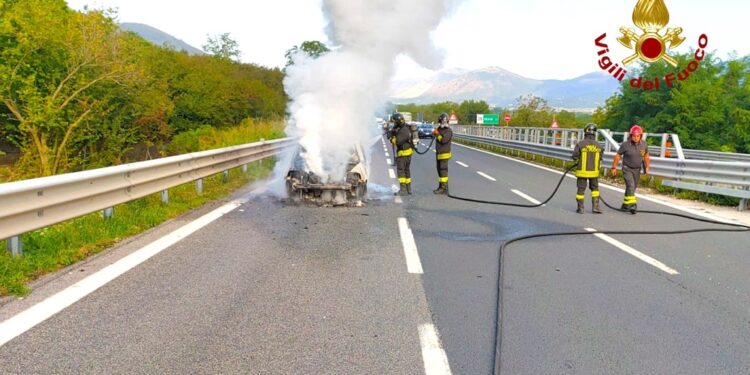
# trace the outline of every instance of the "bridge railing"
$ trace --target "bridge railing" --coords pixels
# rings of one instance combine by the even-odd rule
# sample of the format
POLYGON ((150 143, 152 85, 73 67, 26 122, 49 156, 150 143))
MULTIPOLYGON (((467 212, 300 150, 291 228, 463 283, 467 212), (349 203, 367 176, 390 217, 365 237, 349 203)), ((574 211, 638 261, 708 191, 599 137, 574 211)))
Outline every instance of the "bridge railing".
POLYGON ((0 239, 7 239, 9 250, 14 253, 20 252, 19 235, 104 209, 106 216, 111 215, 111 207, 162 191, 162 201, 168 201, 168 189, 195 180, 198 193, 202 191, 202 179, 238 167, 246 168, 248 163, 269 157, 294 144, 291 138, 280 139, 187 154, 141 162, 73 173, 0 184, 0 239))
MULTIPOLYGON (((750 198, 750 158, 744 162, 744 154, 730 154, 739 161, 729 161, 716 153, 706 154, 717 160, 695 159, 687 157, 701 155, 706 151, 684 150, 680 147, 679 138, 673 134, 662 135, 662 148, 653 147, 651 161, 651 175, 662 177, 664 185, 684 189, 740 198, 740 210, 747 210, 747 203, 750 198), (667 157, 670 148, 666 147, 666 139, 672 139, 675 145, 672 149, 676 157, 667 157)), ((583 138, 583 131, 579 129, 520 128, 512 127, 469 126, 454 125, 454 133, 456 138, 470 141, 566 161, 572 161, 572 150, 577 142, 583 138)), ((605 168, 611 165, 615 153, 620 146, 608 130, 600 130, 597 137, 605 151, 601 167, 605 168)), ((651 133, 651 137, 659 136, 651 133)))

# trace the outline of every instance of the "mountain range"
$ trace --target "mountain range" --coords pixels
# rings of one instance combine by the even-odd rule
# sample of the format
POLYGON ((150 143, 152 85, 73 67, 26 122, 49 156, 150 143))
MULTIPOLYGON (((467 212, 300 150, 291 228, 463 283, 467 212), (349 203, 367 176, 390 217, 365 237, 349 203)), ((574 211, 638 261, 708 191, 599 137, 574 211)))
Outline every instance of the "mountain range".
POLYGON ((206 53, 171 35, 153 27, 144 24, 136 23, 121 23, 120 28, 124 30, 133 32, 139 35, 143 38, 152 43, 159 46, 167 46, 176 50, 181 50, 193 55, 202 55, 206 53))
POLYGON ((498 67, 488 67, 475 70, 451 69, 440 71, 429 78, 400 80, 391 83, 391 101, 395 103, 414 103, 421 104, 447 101, 460 102, 464 100, 483 100, 494 106, 512 107, 519 96, 530 94, 546 99, 551 107, 590 111, 604 104, 606 100, 620 88, 619 82, 603 72, 593 72, 576 78, 565 80, 539 80, 527 78, 498 67))

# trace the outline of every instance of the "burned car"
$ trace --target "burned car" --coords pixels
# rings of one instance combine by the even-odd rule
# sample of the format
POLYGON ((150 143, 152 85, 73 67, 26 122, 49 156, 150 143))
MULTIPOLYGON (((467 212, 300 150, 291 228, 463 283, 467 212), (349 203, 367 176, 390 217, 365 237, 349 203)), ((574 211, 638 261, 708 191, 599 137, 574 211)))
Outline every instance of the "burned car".
POLYGON ((367 192, 368 173, 363 150, 361 146, 355 145, 348 163, 345 181, 324 183, 321 177, 312 172, 304 170, 304 160, 298 152, 286 177, 286 188, 288 197, 296 202, 305 201, 328 205, 361 204, 367 192))

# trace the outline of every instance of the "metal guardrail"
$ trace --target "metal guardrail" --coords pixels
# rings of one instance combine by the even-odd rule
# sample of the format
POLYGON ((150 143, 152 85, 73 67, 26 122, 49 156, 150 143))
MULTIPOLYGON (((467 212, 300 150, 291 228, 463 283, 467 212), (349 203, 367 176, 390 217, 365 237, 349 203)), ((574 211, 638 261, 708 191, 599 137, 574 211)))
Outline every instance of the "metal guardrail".
POLYGON ((273 155, 294 143, 290 137, 271 141, 264 141, 248 144, 99 169, 0 184, 0 239, 9 239, 10 248, 19 235, 104 209, 162 191, 162 200, 168 200, 167 189, 195 180, 198 191, 202 191, 202 178, 223 172, 273 155))
MULTIPOLYGON (((665 180, 665 185, 686 189, 741 198, 740 209, 747 208, 747 201, 750 197, 750 162, 736 161, 704 160, 685 159, 679 146, 679 138, 669 134, 675 142, 675 150, 681 154, 676 158, 657 156, 651 158, 651 167, 650 174, 672 180, 665 180)), ((583 138, 583 131, 579 129, 517 128, 509 127, 468 126, 454 125, 454 134, 456 138, 529 153, 566 161, 572 160, 572 150, 577 142, 583 138)), ((602 163, 605 167, 612 164, 614 155, 619 145, 608 131, 600 130, 598 135, 603 138, 602 142, 605 151, 602 163)), ((659 154, 664 155, 666 148, 662 147, 659 154)), ((664 135, 662 145, 666 144, 664 135)))

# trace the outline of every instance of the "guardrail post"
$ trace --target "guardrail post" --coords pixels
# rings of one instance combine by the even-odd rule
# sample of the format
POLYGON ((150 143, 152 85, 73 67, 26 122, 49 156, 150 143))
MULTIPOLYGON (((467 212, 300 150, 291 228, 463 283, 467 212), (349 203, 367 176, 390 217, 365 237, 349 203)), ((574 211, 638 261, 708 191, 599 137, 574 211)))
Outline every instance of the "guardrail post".
POLYGON ((103 211, 103 215, 104 219, 110 219, 113 217, 114 213, 114 208, 112 207, 108 207, 110 208, 105 208, 103 211))
POLYGON ((738 211, 746 211, 748 208, 748 199, 741 199, 738 207, 738 211))
POLYGON ((203 193, 203 179, 201 178, 195 181, 195 183, 196 191, 198 195, 202 195, 203 193))
POLYGON ((668 134, 664 133, 662 135, 661 148, 660 153, 660 157, 664 158, 666 153, 666 147, 668 136, 668 134))
POLYGON ((167 204, 169 203, 169 191, 167 190, 163 190, 161 193, 161 199, 162 203, 167 204))
POLYGON ((242 171, 243 173, 247 173, 248 171, 248 164, 243 164, 242 167, 242 171))
POLYGON ((225 170, 223 173, 222 180, 223 183, 227 183, 229 180, 229 170, 225 170))
POLYGON ((6 239, 7 247, 8 251, 10 252, 12 256, 18 256, 22 255, 23 251, 22 240, 20 235, 18 236, 14 236, 10 238, 6 239))

